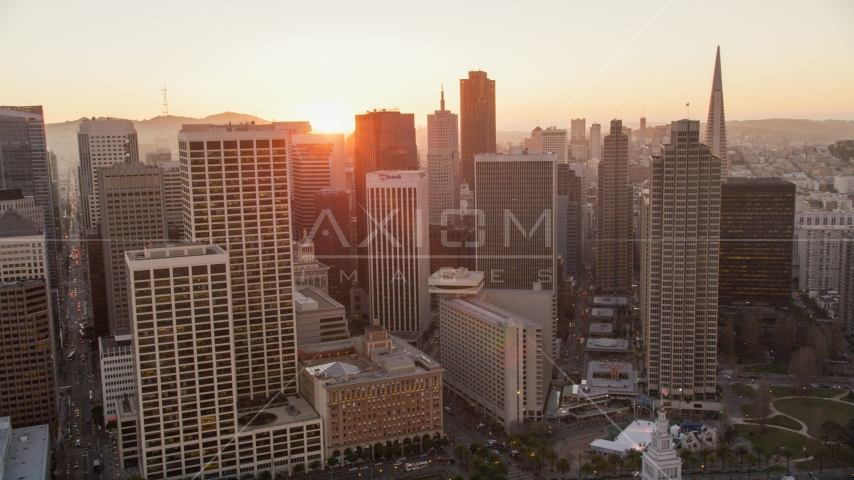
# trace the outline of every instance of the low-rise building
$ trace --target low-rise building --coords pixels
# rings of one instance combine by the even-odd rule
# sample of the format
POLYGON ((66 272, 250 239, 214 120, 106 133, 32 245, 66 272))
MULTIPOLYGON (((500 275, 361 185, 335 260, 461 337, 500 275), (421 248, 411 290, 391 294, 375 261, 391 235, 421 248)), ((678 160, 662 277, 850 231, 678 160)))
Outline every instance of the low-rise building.
POLYGON ((48 424, 13 429, 10 417, 0 417, 0 479, 19 480, 47 480, 51 478, 50 465, 50 430, 48 424))
POLYGON ((349 335, 347 320, 345 314, 345 307, 320 291, 318 287, 306 286, 295 287, 294 300, 297 329, 297 337, 300 344, 310 344, 348 339, 349 335))
POLYGON ((366 327, 363 335, 345 340, 300 346, 299 353, 301 369, 299 383, 301 396, 319 412, 324 425, 324 441, 327 457, 341 457, 351 452, 360 452, 367 449, 375 452, 377 447, 399 443, 403 447, 410 444, 420 445, 425 438, 437 439, 441 436, 443 427, 442 388, 443 367, 420 351, 399 338, 388 335, 388 331, 375 321, 373 325, 366 327))
POLYGON ((309 237, 305 237, 293 243, 294 257, 293 269, 294 271, 294 286, 312 286, 316 288, 324 294, 328 294, 328 281, 329 267, 316 259, 314 243, 309 237))
POLYGON ((100 350, 100 363, 102 402, 105 420, 109 422, 116 421, 117 404, 121 399, 136 396, 136 383, 134 375, 134 353, 131 334, 99 338, 100 350))

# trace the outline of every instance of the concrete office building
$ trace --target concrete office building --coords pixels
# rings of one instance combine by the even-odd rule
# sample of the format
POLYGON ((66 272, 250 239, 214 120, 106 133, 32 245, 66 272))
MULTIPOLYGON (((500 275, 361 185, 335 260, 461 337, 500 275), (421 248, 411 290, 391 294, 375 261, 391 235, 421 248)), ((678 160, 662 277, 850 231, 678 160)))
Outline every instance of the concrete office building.
POLYGON ((100 189, 98 171, 118 163, 134 163, 139 162, 139 156, 138 137, 132 121, 112 118, 94 120, 82 119, 77 136, 80 162, 80 180, 81 196, 84 206, 84 221, 88 229, 93 230, 100 228, 100 210, 99 195, 100 189))
POLYGON ((179 134, 179 155, 185 184, 185 228, 188 238, 218 246, 229 252, 231 267, 234 354, 237 368, 236 383, 238 401, 269 399, 283 391, 286 396, 296 393, 295 333, 292 291, 293 279, 289 181, 288 142, 291 134, 311 131, 308 122, 277 122, 267 125, 184 125, 179 134), (266 331, 263 339, 250 339, 250 332, 266 331))
POLYGON ((56 205, 52 189, 56 182, 52 175, 55 170, 51 168, 50 156, 46 146, 46 141, 43 110, 41 106, 0 106, 0 157, 3 161, 0 165, 0 189, 20 189, 23 196, 33 197, 36 205, 42 209, 42 223, 22 212, 28 218, 32 219, 43 226, 46 239, 46 251, 48 266, 48 278, 53 305, 58 308, 58 295, 57 291, 59 278, 56 264, 58 223, 61 219, 56 218, 58 205, 56 205))
POLYGON ((576 119, 571 119, 571 134, 570 143, 574 145, 582 145, 586 144, 586 118, 580 118, 576 119))
POLYGON ((589 159, 602 159, 602 147, 601 124, 595 123, 590 126, 589 151, 589 159))
POLYGON ((430 325, 430 301, 427 282, 430 275, 428 178, 426 170, 410 171, 381 171, 367 175, 367 210, 373 220, 369 234, 368 250, 371 315, 390 331, 399 335, 406 335, 407 339, 415 338, 430 325))
POLYGON ((712 154, 721 158, 722 170, 722 183, 726 183, 729 171, 729 164, 727 151, 726 128, 722 87, 721 61, 720 58, 720 47, 717 48, 713 80, 712 92, 711 92, 706 130, 705 141, 711 149, 712 154))
POLYGON ((48 279, 48 271, 47 244, 44 232, 35 222, 22 216, 17 210, 11 209, 0 214, 0 281, 4 282, 43 278, 48 279))
POLYGON ((322 189, 332 187, 333 183, 337 183, 338 189, 346 186, 343 176, 346 158, 345 153, 344 138, 342 134, 296 134, 291 137, 292 142, 291 151, 294 159, 291 163, 292 185, 292 195, 291 200, 293 219, 293 236, 297 237, 304 231, 313 229, 318 220, 315 214, 315 194, 322 189), (335 178, 339 178, 337 182, 332 182, 335 178))
POLYGON ((428 139, 427 164, 429 182, 430 224, 451 224, 456 223, 460 206, 459 194, 460 190, 460 161, 458 127, 458 116, 445 109, 444 90, 441 94, 440 109, 427 116, 428 139), (446 211, 444 223, 442 217, 446 211), (455 215, 449 212, 454 211, 455 215))
POLYGON ((461 167, 461 181, 469 184, 470 188, 475 187, 475 155, 496 152, 496 92, 495 81, 488 78, 487 73, 482 71, 469 71, 467 79, 460 79, 460 107, 461 167))
POLYGON ((315 287, 309 286, 297 286, 295 290, 295 301, 298 343, 302 345, 343 340, 349 338, 349 332, 344 306, 332 299, 315 287))
POLYGON ((377 448, 398 443, 401 447, 410 444, 420 445, 425 438, 438 440, 443 432, 442 382, 444 369, 440 365, 403 340, 389 335, 388 331, 376 323, 365 328, 362 336, 341 341, 300 346, 300 394, 319 411, 324 425, 324 441, 327 457, 343 457, 349 452, 369 451, 376 455, 377 448))
POLYGON ((850 227, 842 235, 839 275, 838 290, 839 296, 837 317, 848 335, 854 334, 854 230, 850 227))
POLYGON ((7 189, 5 190, 0 190, 0 215, 8 210, 14 209, 24 217, 34 222, 40 229, 44 229, 44 220, 43 209, 37 205, 33 196, 23 196, 21 189, 7 189))
POLYGON ((628 293, 632 291, 634 264, 634 242, 633 191, 628 174, 628 138, 622 131, 622 121, 612 119, 610 127, 610 134, 605 136, 604 155, 598 167, 597 241, 596 246, 595 283, 598 291, 604 293, 628 293))
POLYGON ((100 337, 99 342, 102 403, 104 417, 107 422, 117 421, 118 404, 124 399, 137 397, 136 390, 135 368, 134 364, 135 352, 131 334, 124 334, 111 337, 100 337))
POLYGON ((641 226, 642 264, 640 282, 642 315, 645 335, 645 354, 649 396, 660 399, 666 393, 671 400, 711 400, 715 398, 718 300, 718 254, 720 250, 720 159, 712 155, 708 146, 699 142, 699 121, 680 120, 672 122, 672 144, 662 145, 662 155, 651 157, 651 178, 649 196, 642 199, 641 226))
POLYGON ((551 369, 545 367, 545 338, 543 326, 530 319, 494 305, 482 289, 484 280, 484 272, 445 268, 435 272, 430 279, 431 292, 440 296, 440 326, 443 364, 446 370, 444 378, 446 386, 453 392, 502 425, 508 433, 526 421, 542 420, 544 405, 551 369))
POLYGON ((854 226, 844 225, 805 225, 800 227, 800 232, 798 240, 798 256, 800 261, 799 278, 799 289, 804 291, 819 290, 835 290, 839 288, 840 282, 840 267, 843 263, 843 246, 847 232, 854 231, 854 226))
POLYGON ((158 148, 152 151, 145 152, 144 156, 146 164, 151 165, 155 165, 161 163, 165 163, 172 162, 172 154, 170 149, 166 148, 158 148))
POLYGON ((50 471, 51 463, 51 438, 49 424, 25 427, 21 427, 10 418, 11 417, 0 417, 0 479, 19 480, 48 480, 53 478, 50 471))
POLYGON ((557 162, 555 154, 486 154, 477 156, 475 160, 475 207, 484 214, 484 226, 477 229, 485 231, 484 242, 477 248, 477 270, 485 272, 487 289, 532 289, 537 282, 545 291, 554 289, 553 277, 556 273, 557 246, 556 239, 557 162))
POLYGON ((721 186, 720 246, 719 303, 724 304, 764 303, 785 306, 791 302, 792 263, 796 188, 793 183, 774 178, 733 178, 721 186))
POLYGON ((164 206, 168 230, 168 238, 173 241, 179 241, 184 239, 183 198, 180 163, 176 161, 171 162, 156 162, 152 164, 162 169, 164 206))
POLYGON ((640 121, 640 125, 638 133, 638 142, 640 147, 644 147, 646 144, 646 117, 641 115, 640 121))
POLYGON ((148 244, 165 242, 168 238, 163 173, 159 167, 136 163, 119 163, 98 169, 100 226, 99 230, 104 245, 103 249, 107 300, 110 330, 111 334, 126 333, 130 329, 131 306, 128 302, 127 284, 124 266, 124 252, 143 248, 148 244))
POLYGON ((555 153, 557 163, 567 163, 569 156, 569 141, 567 129, 558 129, 552 126, 545 129, 540 132, 540 146, 539 151, 545 153, 555 153))
POLYGON ((139 423, 142 427, 139 460, 142 475, 150 479, 186 478, 202 471, 222 477, 261 473, 288 474, 296 464, 308 465, 314 459, 323 460, 320 417, 303 399, 282 393, 280 402, 269 404, 240 403, 237 399, 236 337, 229 300, 232 296, 228 253, 218 246, 199 244, 179 244, 153 247, 125 253, 132 304, 136 306, 132 321, 136 350, 134 360, 137 380, 139 423), (264 421, 253 423, 253 419, 266 404, 264 421))
POLYGON ((356 280, 354 256, 351 242, 352 232, 352 226, 350 222, 349 206, 350 196, 348 192, 342 189, 329 187, 322 189, 315 194, 315 216, 318 220, 316 225, 309 233, 309 237, 313 239, 315 250, 315 257, 329 267, 328 276, 328 294, 336 301, 344 305, 349 309, 349 293, 356 280))
POLYGON ((583 257, 584 253, 583 246, 583 197, 582 178, 567 164, 558 164, 558 185, 557 189, 558 217, 556 224, 558 225, 557 237, 558 253, 564 257, 564 275, 575 277, 579 276, 584 268, 583 257), (561 224, 566 225, 562 229, 561 224))

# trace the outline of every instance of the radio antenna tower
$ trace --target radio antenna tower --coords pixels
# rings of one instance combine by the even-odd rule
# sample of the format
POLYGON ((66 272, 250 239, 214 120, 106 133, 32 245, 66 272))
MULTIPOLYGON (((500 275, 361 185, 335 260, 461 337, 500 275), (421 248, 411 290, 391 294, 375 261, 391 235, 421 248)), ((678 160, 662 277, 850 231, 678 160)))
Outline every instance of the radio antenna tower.
POLYGON ((164 116, 168 116, 167 92, 166 84, 164 81, 162 84, 161 90, 162 94, 162 113, 164 116))

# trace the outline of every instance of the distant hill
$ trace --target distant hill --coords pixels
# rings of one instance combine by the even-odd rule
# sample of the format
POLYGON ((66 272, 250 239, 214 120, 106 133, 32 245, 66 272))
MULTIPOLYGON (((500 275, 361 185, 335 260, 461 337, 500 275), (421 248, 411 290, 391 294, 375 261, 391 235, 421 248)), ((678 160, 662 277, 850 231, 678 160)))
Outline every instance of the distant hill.
MULTIPOLYGON (((260 124, 269 124, 268 120, 251 115, 232 112, 224 112, 202 118, 196 118, 170 115, 166 116, 159 116, 145 120, 135 120, 134 124, 138 134, 141 154, 147 150, 153 149, 153 146, 171 148, 173 152, 173 158, 177 160, 177 133, 183 124, 232 123, 248 122, 253 121, 260 124)), ((76 165, 79 161, 77 140, 80 120, 46 124, 47 145, 57 154, 59 164, 76 165)), ((144 162, 144 157, 139 159, 144 162)))
POLYGON ((842 139, 854 139, 854 121, 830 120, 821 121, 798 119, 767 119, 764 120, 727 121, 727 133, 741 132, 745 134, 770 135, 778 136, 800 141, 834 141, 842 139))

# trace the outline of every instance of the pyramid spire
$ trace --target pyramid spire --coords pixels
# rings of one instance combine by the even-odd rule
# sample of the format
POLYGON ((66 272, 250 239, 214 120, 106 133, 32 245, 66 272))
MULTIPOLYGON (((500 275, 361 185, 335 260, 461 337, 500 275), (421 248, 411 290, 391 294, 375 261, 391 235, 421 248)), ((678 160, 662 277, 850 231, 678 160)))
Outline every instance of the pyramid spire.
POLYGON ((722 85, 722 79, 720 53, 719 45, 717 48, 712 88, 707 121, 705 142, 710 148, 713 155, 721 158, 721 181, 725 182, 728 176, 729 165, 727 154, 726 131, 722 85))

